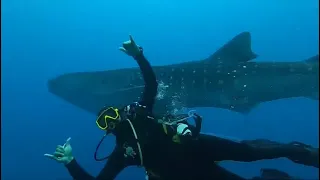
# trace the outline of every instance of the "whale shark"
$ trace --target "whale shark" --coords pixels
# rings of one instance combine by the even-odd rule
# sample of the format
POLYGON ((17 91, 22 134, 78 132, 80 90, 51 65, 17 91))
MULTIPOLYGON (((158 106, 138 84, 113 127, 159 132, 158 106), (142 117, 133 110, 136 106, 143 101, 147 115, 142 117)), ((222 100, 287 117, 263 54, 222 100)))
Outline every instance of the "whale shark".
MULTIPOLYGON (((258 55, 253 52, 251 46, 251 34, 248 32, 242 32, 230 40, 220 48, 207 58, 199 60, 153 67, 159 85, 157 99, 153 111, 158 114, 169 113, 178 108, 188 108, 211 107, 226 109, 243 114, 249 113, 253 108, 261 103, 287 98, 302 97, 319 100, 319 56, 316 55, 301 61, 274 61, 257 62, 253 61, 258 55)), ((144 88, 144 83, 139 67, 112 70, 87 72, 75 72, 63 74, 48 80, 48 88, 49 92, 82 109, 95 114, 104 106, 122 107, 134 101, 139 101, 142 92, 144 88)))

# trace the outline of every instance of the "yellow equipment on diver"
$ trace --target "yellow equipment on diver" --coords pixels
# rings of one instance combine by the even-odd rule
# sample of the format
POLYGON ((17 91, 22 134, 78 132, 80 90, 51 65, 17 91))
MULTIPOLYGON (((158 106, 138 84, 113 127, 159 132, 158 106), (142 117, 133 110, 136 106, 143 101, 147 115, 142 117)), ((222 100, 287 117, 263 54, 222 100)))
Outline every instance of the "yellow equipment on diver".
POLYGON ((119 114, 119 110, 117 108, 109 107, 109 108, 102 110, 100 114, 99 112, 98 118, 96 119, 96 123, 99 128, 103 130, 112 129, 114 129, 118 120, 119 120, 120 115, 119 114))
MULTIPOLYGON (((115 108, 111 107, 108 108, 104 110, 102 110, 98 117, 96 121, 97 126, 101 129, 104 130, 111 130, 115 128, 118 123, 120 123, 120 119, 119 110, 115 108)), ((143 156, 140 144, 137 133, 131 121, 127 118, 126 120, 129 124, 132 130, 137 146, 137 147, 139 154, 141 166, 143 166, 143 156)), ((110 155, 103 158, 98 158, 97 155, 98 150, 102 142, 107 135, 111 133, 111 131, 107 131, 98 144, 96 148, 96 150, 94 154, 94 159, 97 161, 102 161, 109 158, 111 156, 110 155)), ((127 157, 127 154, 124 154, 125 157, 127 157)))

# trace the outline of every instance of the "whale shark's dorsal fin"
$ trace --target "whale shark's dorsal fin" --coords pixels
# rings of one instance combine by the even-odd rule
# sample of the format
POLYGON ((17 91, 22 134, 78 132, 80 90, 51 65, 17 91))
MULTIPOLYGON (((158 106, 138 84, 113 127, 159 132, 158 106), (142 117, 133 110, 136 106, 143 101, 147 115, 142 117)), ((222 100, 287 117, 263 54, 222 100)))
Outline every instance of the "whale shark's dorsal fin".
POLYGON ((246 62, 256 58, 257 56, 256 54, 252 52, 251 45, 251 36, 249 32, 242 32, 236 36, 224 45, 213 54, 207 59, 206 58, 207 63, 235 63, 246 62))

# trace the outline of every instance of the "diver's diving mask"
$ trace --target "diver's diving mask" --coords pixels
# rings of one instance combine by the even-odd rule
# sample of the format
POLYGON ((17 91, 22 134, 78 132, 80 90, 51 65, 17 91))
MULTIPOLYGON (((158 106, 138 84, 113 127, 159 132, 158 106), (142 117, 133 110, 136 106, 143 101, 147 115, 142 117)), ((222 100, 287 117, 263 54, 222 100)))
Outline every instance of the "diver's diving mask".
POLYGON ((116 108, 110 107, 109 108, 102 110, 99 114, 97 120, 96 118, 96 123, 98 127, 102 130, 113 130, 118 122, 120 117, 119 112, 120 111, 116 108))
POLYGON ((108 134, 112 133, 112 130, 116 128, 116 126, 120 123, 121 119, 122 119, 129 123, 130 126, 134 135, 137 145, 137 147, 139 151, 139 155, 141 163, 141 167, 143 164, 143 159, 141 149, 135 129, 131 122, 128 118, 125 118, 124 119, 123 112, 121 117, 117 108, 110 107, 106 109, 102 109, 99 114, 97 120, 96 118, 96 123, 99 128, 103 130, 106 130, 106 132, 102 138, 101 139, 96 148, 96 150, 94 154, 94 159, 97 161, 102 161, 109 158, 110 156, 109 154, 108 156, 101 158, 99 158, 97 154, 98 152, 98 150, 103 141, 108 134))

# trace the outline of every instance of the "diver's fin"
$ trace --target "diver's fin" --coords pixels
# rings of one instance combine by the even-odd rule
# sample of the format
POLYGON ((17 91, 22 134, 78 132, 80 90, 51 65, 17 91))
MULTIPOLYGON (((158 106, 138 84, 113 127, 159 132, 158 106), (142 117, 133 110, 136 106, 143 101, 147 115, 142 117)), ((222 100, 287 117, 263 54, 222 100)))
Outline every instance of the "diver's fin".
POLYGON ((252 52, 251 45, 251 36, 249 32, 242 32, 236 36, 224 45, 213 54, 206 60, 209 63, 217 63, 222 60, 222 63, 231 63, 246 62, 256 58, 257 56, 256 54, 252 52))
POLYGON ((274 179, 281 180, 289 180, 294 179, 287 173, 276 169, 262 168, 260 171, 260 177, 264 180, 274 179))
POLYGON ((319 55, 315 55, 315 56, 309 58, 304 61, 307 62, 311 62, 309 63, 315 62, 319 62, 319 55))

